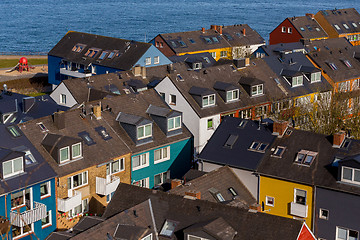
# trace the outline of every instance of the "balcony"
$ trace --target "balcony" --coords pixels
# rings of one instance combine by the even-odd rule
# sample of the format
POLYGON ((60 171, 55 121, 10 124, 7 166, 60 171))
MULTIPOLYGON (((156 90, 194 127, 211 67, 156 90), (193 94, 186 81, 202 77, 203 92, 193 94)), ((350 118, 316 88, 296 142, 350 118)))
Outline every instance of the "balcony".
MULTIPOLYGON (((10 214, 10 220, 11 224, 16 226, 19 227, 23 227, 26 225, 28 225, 44 218, 47 216, 47 209, 45 204, 39 203, 34 201, 33 203, 34 207, 33 208, 23 212, 11 211, 10 214)), ((30 202, 26 199, 26 204, 27 208, 30 208, 30 202)))
POLYGON ((65 198, 66 199, 58 199, 58 211, 64 212, 68 212, 69 210, 74 208, 82 203, 82 197, 81 192, 80 192, 73 190, 73 196, 65 198))
POLYGON ((73 77, 78 78, 82 78, 92 76, 92 74, 90 73, 81 73, 77 71, 74 71, 68 70, 64 68, 60 68, 60 74, 73 77))
POLYGON ((294 202, 291 202, 290 209, 290 214, 296 216, 300 217, 305 218, 307 217, 308 209, 308 205, 299 204, 294 202))
POLYGON ((112 175, 109 179, 102 178, 98 177, 96 177, 96 193, 100 195, 107 195, 115 191, 117 188, 120 182, 120 178, 112 175))

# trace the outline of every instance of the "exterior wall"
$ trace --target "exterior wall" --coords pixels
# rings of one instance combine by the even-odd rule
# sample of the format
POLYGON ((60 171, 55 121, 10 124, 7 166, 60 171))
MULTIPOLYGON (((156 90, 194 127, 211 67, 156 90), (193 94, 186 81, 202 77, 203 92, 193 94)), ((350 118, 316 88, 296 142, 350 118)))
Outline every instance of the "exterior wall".
POLYGON ((170 57, 175 55, 175 53, 170 47, 163 39, 160 35, 159 35, 155 37, 151 42, 153 45, 167 57, 170 57))
POLYGON ((48 56, 48 80, 49 84, 53 84, 56 85, 60 84, 62 79, 60 79, 60 64, 62 59, 61 58, 49 55, 48 56))
MULTIPOLYGON (((253 172, 236 168, 232 167, 231 168, 249 191, 256 200, 258 200, 259 178, 253 172)), ((203 162, 199 169, 206 172, 210 172, 223 166, 223 165, 216 164, 207 162, 203 162)))
POLYGON ((280 43, 287 43, 294 42, 298 42, 302 37, 300 34, 288 19, 285 19, 282 23, 275 28, 270 34, 269 39, 269 44, 272 45, 280 43), (288 28, 292 28, 292 33, 288 33, 288 28), (286 31, 284 32, 282 32, 282 27, 286 27, 286 31))
POLYGON ((208 117, 202 118, 200 119, 199 128, 199 136, 198 149, 197 147, 198 152, 201 152, 216 129, 220 124, 220 114, 219 114, 208 117), (212 119, 213 125, 213 127, 208 129, 208 120, 211 119, 212 119))
POLYGON ((295 216, 290 215, 290 206, 291 202, 294 202, 294 193, 295 189, 299 189, 307 191, 306 200, 306 204, 308 207, 307 213, 307 217, 303 218, 308 226, 312 226, 313 208, 313 187, 305 185, 276 179, 263 176, 260 176, 260 186, 259 203, 264 203, 264 211, 270 214, 290 218, 294 218, 295 216), (273 197, 274 199, 274 207, 266 205, 266 196, 273 197))
POLYGON ((360 221, 359 217, 360 213, 360 208, 357 206, 360 200, 360 196, 355 195, 316 187, 315 210, 314 218, 315 222, 314 227, 314 231, 315 235, 319 238, 330 239, 336 239, 336 228, 337 226, 356 231, 360 234, 360 221), (327 220, 319 218, 320 209, 325 209, 329 211, 329 215, 327 220))
MULTIPOLYGON (((32 201, 38 202, 46 205, 46 210, 49 211, 51 210, 51 225, 45 226, 47 227, 42 228, 41 220, 35 221, 37 222, 32 223, 33 233, 29 235, 20 236, 15 239, 32 239, 36 238, 41 240, 46 238, 51 232, 55 231, 56 227, 56 199, 55 182, 54 178, 44 182, 50 181, 50 190, 51 194, 47 197, 41 199, 40 194, 40 186, 41 182, 37 184, 26 188, 27 189, 32 188, 32 201)), ((0 215, 10 219, 11 203, 11 193, 9 193, 0 197, 0 215)), ((26 211, 25 207, 21 207, 12 211, 18 211, 22 212, 26 211)), ((12 227, 7 235, 12 237, 12 227)), ((17 190, 12 193, 18 192, 17 190)), ((2 237, 6 237, 3 234, 2 237)))
POLYGON ((117 69, 104 66, 93 64, 92 64, 95 68, 95 74, 97 75, 111 73, 121 71, 120 69, 117 69))
POLYGON ((199 137, 200 133, 199 130, 200 118, 186 100, 180 92, 167 76, 154 88, 159 93, 164 93, 165 102, 173 109, 179 111, 183 113, 183 122, 193 135, 194 137, 194 147, 196 152, 199 153, 199 137), (170 94, 176 96, 176 105, 170 104, 170 94))
POLYGON ((71 107, 78 103, 76 101, 70 92, 67 88, 64 83, 60 83, 54 90, 50 95, 50 96, 57 104, 62 105, 69 107, 71 107), (65 94, 66 96, 66 104, 60 104, 60 98, 61 94, 65 94))
MULTIPOLYGON (((101 165, 100 165, 81 170, 59 178, 57 197, 63 199, 68 198, 68 185, 67 181, 68 177, 70 177, 86 171, 88 171, 88 182, 86 185, 73 189, 82 193, 82 200, 88 199, 89 209, 89 214, 100 215, 104 212, 105 208, 107 205, 107 196, 96 194, 96 177, 106 178, 106 163, 101 165)), ((69 219, 68 212, 64 213, 58 211, 57 218, 58 229, 69 229, 73 227, 81 218, 82 214, 69 219)), ((113 161, 123 158, 125 158, 125 169, 122 171, 113 175, 120 178, 120 182, 130 184, 131 176, 131 172, 130 153, 120 157, 114 158, 113 161)))
POLYGON ((216 53, 216 57, 214 58, 217 62, 220 58, 221 51, 227 51, 227 59, 232 59, 232 48, 230 47, 226 48, 212 49, 203 50, 199 51, 195 51, 182 53, 176 54, 176 55, 180 56, 188 54, 193 54, 209 52, 210 54, 212 53, 216 53))
POLYGON ((192 152, 193 147, 191 138, 184 140, 150 150, 135 154, 131 157, 137 156, 143 154, 148 154, 149 157, 148 160, 149 165, 140 169, 136 170, 132 170, 131 177, 131 183, 147 178, 149 178, 149 188, 155 188, 154 180, 154 176, 158 174, 170 171, 170 178, 180 178, 189 170, 191 166, 192 152), (157 163, 154 163, 154 150, 170 146, 170 159, 168 160, 157 163))
POLYGON ((171 64, 172 62, 160 51, 152 45, 150 47, 145 53, 138 61, 134 66, 139 65, 145 67, 151 67, 155 66, 171 64), (147 58, 150 57, 151 59, 151 64, 147 65, 145 64, 146 58, 147 58), (154 57, 158 57, 157 56, 159 57, 159 62, 158 64, 154 64, 154 57))

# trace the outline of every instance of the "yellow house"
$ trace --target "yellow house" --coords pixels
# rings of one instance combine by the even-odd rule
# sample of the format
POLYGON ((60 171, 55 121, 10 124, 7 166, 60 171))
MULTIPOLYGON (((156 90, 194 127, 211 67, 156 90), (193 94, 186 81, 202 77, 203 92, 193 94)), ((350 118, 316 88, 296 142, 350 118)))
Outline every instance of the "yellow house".
POLYGON ((187 54, 193 54, 209 52, 214 59, 218 60, 222 58, 231 59, 243 58, 248 56, 260 46, 265 44, 265 40, 255 31, 246 24, 234 24, 236 25, 226 26, 211 25, 211 28, 206 30, 203 28, 199 31, 195 31, 183 32, 160 34, 150 41, 159 50, 167 57, 176 56, 181 56, 187 54))
POLYGON ((260 176, 260 188, 259 203, 263 205, 264 212, 275 215, 289 218, 298 219, 306 222, 307 226, 312 226, 312 219, 313 187, 302 184, 292 182, 264 176, 260 176))

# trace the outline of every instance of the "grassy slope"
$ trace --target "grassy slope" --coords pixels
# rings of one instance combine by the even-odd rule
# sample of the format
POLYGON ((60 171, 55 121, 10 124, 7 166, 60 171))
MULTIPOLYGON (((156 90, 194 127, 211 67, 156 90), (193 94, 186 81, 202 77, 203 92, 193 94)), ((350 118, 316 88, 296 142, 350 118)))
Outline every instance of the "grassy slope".
MULTIPOLYGON (((10 68, 14 66, 18 63, 19 59, 0 59, 0 68, 10 68)), ((43 59, 45 58, 41 59, 29 59, 28 61, 30 65, 42 65, 47 64, 47 59, 43 59)))

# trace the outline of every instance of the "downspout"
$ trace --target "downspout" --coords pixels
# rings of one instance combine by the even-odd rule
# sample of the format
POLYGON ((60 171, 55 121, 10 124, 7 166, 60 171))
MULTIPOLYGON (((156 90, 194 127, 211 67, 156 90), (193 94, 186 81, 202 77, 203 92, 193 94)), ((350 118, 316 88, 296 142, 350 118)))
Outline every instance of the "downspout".
POLYGON ((154 216, 151 202, 151 200, 149 197, 148 201, 149 203, 151 216, 154 228, 156 239, 157 240, 159 240, 158 235, 158 233, 156 225, 154 216))
POLYGON ((315 236, 315 219, 316 213, 315 211, 316 207, 315 209, 316 205, 316 192, 317 188, 318 187, 314 186, 313 199, 313 206, 312 221, 312 231, 314 234, 315 236))

